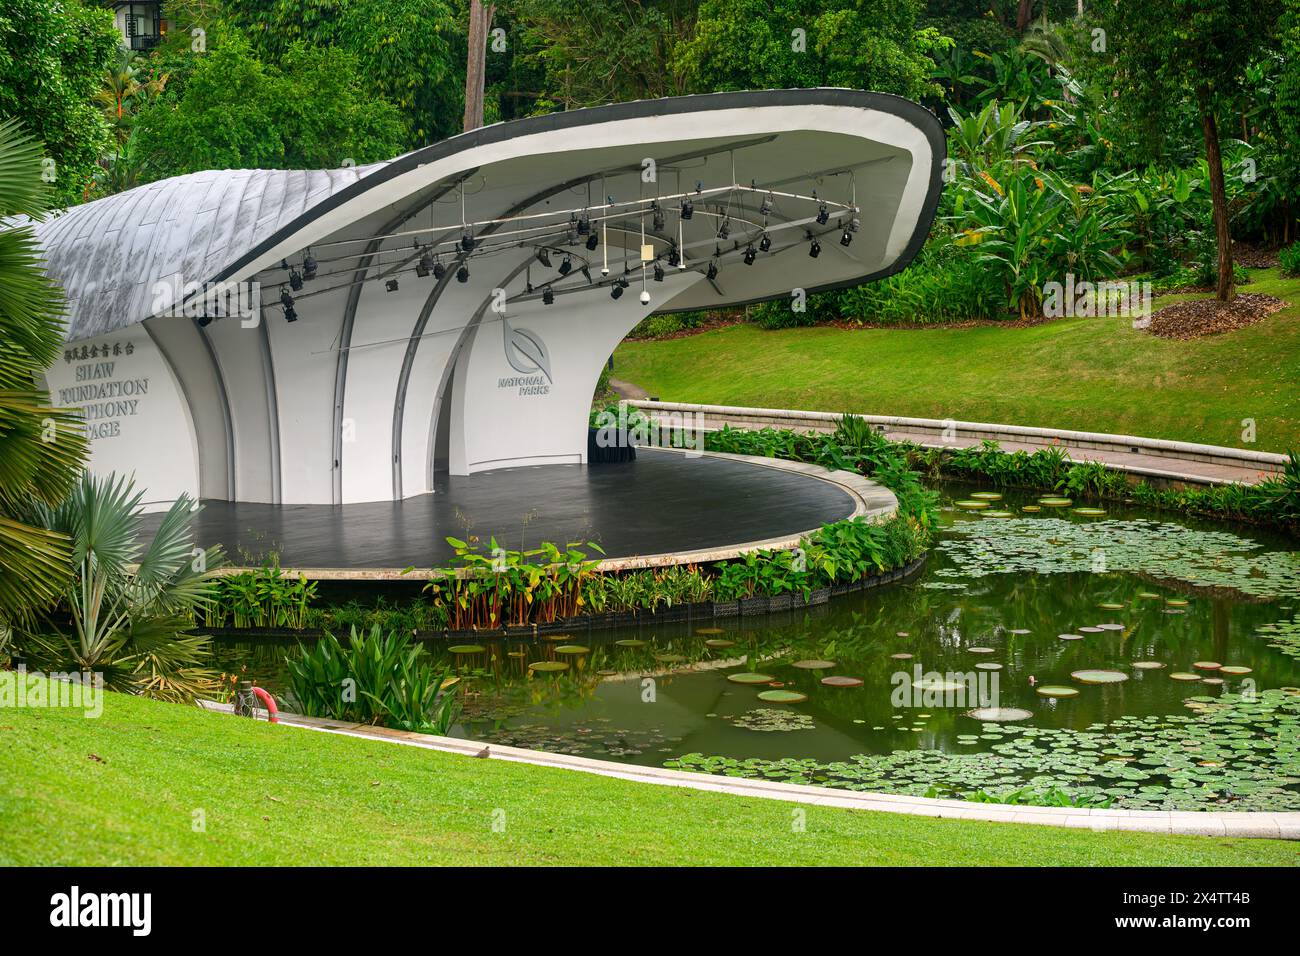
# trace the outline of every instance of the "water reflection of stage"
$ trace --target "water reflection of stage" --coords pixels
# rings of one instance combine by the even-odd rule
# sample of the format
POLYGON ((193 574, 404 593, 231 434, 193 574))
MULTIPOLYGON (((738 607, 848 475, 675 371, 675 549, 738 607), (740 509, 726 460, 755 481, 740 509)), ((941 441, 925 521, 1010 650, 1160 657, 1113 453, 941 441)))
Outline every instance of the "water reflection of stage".
MULTIPOLYGON (((795 534, 853 514, 855 501, 843 488, 814 477, 747 462, 709 456, 695 457, 652 449, 640 449, 636 461, 595 466, 559 465, 507 469, 468 476, 441 476, 434 493, 400 501, 343 505, 277 505, 207 501, 194 523, 199 544, 222 543, 233 564, 253 565, 274 551, 284 567, 320 569, 397 569, 443 565, 452 555, 444 537, 476 535, 485 542, 493 534, 505 548, 536 547, 540 542, 597 541, 611 558, 723 547, 795 534)), ((156 528, 161 514, 144 517, 146 533, 156 528)))

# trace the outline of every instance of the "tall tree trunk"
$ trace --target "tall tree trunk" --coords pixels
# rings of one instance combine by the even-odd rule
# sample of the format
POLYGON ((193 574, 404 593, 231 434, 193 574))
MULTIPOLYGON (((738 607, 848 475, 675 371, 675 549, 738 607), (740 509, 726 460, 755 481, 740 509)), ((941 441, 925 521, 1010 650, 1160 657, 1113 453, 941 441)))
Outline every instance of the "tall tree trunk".
POLYGON ((1017 11, 1016 26, 1017 33, 1023 34, 1026 30, 1032 18, 1033 4, 1033 0, 1019 0, 1017 11))
POLYGON ((1235 294, 1234 273, 1227 207, 1224 174, 1217 127, 1208 87, 1200 86, 1197 92, 1209 172, 1217 250, 1218 278, 1216 292, 1218 300, 1225 302, 1231 301, 1235 294))
POLYGON ((471 0, 469 19, 467 69, 465 89, 465 109, 463 123, 464 132, 482 127, 484 120, 485 57, 488 33, 495 8, 493 3, 484 4, 481 0, 471 0))

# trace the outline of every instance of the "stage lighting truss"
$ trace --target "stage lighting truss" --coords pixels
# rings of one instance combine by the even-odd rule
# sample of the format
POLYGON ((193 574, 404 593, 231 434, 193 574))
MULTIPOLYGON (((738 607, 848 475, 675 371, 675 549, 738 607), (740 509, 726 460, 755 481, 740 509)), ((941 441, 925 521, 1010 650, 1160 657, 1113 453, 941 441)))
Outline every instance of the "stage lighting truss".
POLYGON ((731 258, 753 266, 757 250, 766 254, 809 243, 820 252, 816 237, 835 232, 846 247, 859 226, 856 202, 838 203, 816 194, 805 195, 758 184, 733 184, 709 188, 697 183, 695 189, 623 201, 608 197, 606 203, 494 219, 449 223, 445 226, 395 231, 381 235, 314 243, 295 267, 285 260, 279 266, 289 270, 294 293, 299 293, 305 279, 321 276, 321 281, 293 298, 301 299, 380 279, 393 292, 402 273, 441 280, 447 272, 446 257, 460 282, 468 281, 470 262, 526 247, 542 267, 556 269, 551 281, 514 299, 520 301, 546 296, 546 305, 562 294, 618 284, 629 269, 651 269, 654 281, 664 281, 664 265, 717 275, 721 261, 731 258), (397 264, 376 272, 384 241, 408 243, 397 264), (592 259, 580 254, 603 246, 601 279, 591 278, 592 259), (655 250, 653 259, 643 261, 636 234, 655 250), (684 230, 683 209, 690 208, 691 230, 684 230), (601 232, 610 234, 610 246, 596 239, 601 232), (368 273, 363 279, 348 279, 359 271, 368 273), (347 248, 360 245, 369 247, 358 253, 347 248), (342 283, 329 284, 330 277, 345 278, 342 283))

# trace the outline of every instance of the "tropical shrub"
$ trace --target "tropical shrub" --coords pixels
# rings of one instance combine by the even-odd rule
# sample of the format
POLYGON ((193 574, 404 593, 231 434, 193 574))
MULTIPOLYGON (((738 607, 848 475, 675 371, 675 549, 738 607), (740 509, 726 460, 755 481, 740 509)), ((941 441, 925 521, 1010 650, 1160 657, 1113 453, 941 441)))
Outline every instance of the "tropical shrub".
POLYGON ((208 667, 208 637, 193 633, 194 621, 212 599, 213 585, 208 573, 224 560, 219 546, 204 550, 195 549, 189 521, 198 504, 182 494, 165 514, 151 541, 144 548, 139 543, 142 491, 135 491, 130 479, 110 475, 102 478, 86 475, 65 501, 54 507, 36 503, 30 513, 39 525, 70 539, 72 572, 55 608, 16 628, 20 645, 28 657, 44 669, 102 673, 107 688, 175 701, 192 699, 210 688, 214 674, 208 667))
POLYGON ((1284 275, 1293 277, 1300 276, 1300 241, 1284 248, 1279 251, 1279 262, 1284 275))
POLYGON ((317 583, 308 581, 303 574, 294 579, 286 576, 276 561, 267 561, 260 569, 216 578, 213 584, 213 599, 204 607, 204 624, 209 627, 225 627, 248 628, 265 627, 301 629, 307 626, 309 607, 317 592, 317 583))
POLYGON ((79 479, 85 444, 78 412, 50 407, 50 396, 37 385, 36 376, 54 362, 62 342, 63 299, 60 288, 45 275, 32 225, 9 217, 42 217, 49 197, 42 179, 41 147, 12 121, 0 123, 0 632, 59 598, 73 571, 68 537, 23 520, 21 514, 32 500, 51 507, 64 499, 79 479))
POLYGON ((301 714, 358 723, 376 724, 412 732, 446 734, 457 717, 454 683, 449 683, 447 674, 432 667, 422 646, 414 643, 409 635, 398 632, 383 632, 377 625, 368 632, 351 629, 347 646, 328 633, 309 648, 300 646, 298 656, 286 658, 292 697, 290 703, 301 714))
MULTIPOLYGON (((446 537, 455 552, 454 564, 425 585, 435 604, 446 609, 450 627, 457 629, 546 623, 577 614, 585 602, 583 585, 600 561, 587 559, 587 552, 578 550, 578 542, 567 543, 563 548, 547 541, 534 550, 514 551, 500 547, 495 537, 490 538, 488 554, 481 553, 478 539, 467 541, 446 537)), ((585 546, 602 554, 602 548, 589 541, 585 546)))

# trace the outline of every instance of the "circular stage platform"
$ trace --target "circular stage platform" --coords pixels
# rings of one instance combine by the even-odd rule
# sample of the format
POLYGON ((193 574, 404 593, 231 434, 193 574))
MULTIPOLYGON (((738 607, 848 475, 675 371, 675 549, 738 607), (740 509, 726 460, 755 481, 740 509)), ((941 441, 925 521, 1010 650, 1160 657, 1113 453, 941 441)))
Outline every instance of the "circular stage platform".
MULTIPOLYGON (((411 580, 402 570, 446 566, 454 553, 444 538, 476 536, 484 543, 493 535, 505 549, 534 548, 542 542, 596 541, 605 550, 608 570, 723 559, 759 547, 792 547, 802 535, 826 523, 858 515, 881 517, 892 512, 897 502, 889 491, 857 475, 789 461, 710 453, 690 455, 676 450, 639 448, 637 461, 622 464, 535 466, 440 478, 435 493, 398 501, 342 505, 278 505, 208 501, 193 521, 197 545, 222 544, 233 566, 253 566, 274 553, 282 566, 324 580, 411 580)), ((157 514, 142 517, 145 534, 153 533, 162 517, 157 514)))

